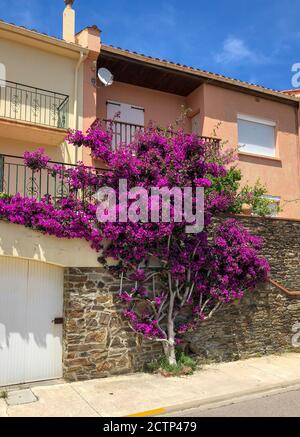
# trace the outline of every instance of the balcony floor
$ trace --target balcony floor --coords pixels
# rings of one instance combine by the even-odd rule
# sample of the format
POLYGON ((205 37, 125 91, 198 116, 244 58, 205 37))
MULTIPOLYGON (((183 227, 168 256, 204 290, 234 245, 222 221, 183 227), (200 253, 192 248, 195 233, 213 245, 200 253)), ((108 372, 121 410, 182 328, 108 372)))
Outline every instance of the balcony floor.
POLYGON ((24 141, 35 144, 53 146, 58 146, 63 143, 64 140, 67 135, 68 130, 66 129, 45 126, 32 123, 26 122, 0 117, 0 137, 24 141))

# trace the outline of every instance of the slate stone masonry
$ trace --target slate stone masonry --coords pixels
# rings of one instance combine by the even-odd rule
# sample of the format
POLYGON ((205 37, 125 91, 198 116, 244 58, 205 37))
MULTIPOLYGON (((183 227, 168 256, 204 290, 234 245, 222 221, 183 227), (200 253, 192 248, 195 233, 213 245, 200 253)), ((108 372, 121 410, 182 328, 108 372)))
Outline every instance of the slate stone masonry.
POLYGON ((124 308, 117 298, 119 290, 119 281, 109 275, 105 269, 100 268, 66 268, 65 273, 64 308, 64 353, 63 357, 64 377, 69 380, 82 380, 96 378, 142 370, 146 362, 150 362, 161 354, 161 345, 141 338, 132 331, 122 314, 124 308))
MULTIPOLYGON (((118 301, 119 281, 109 275, 105 269, 100 268, 66 268, 65 275, 64 307, 65 311, 64 334, 64 377, 69 380, 82 380, 138 371, 161 354, 161 344, 145 340, 133 333, 122 315, 123 306, 118 301)), ((196 332, 186 337, 188 349, 197 355, 200 361, 215 361, 232 360, 273 353, 279 353, 291 349, 292 327, 295 322, 300 321, 300 297, 287 295, 271 284, 264 284, 254 292, 248 294, 240 303, 227 306, 214 316, 212 320, 203 323, 196 332)), ((262 236, 265 240, 264 253, 271 265, 271 277, 288 289, 300 290, 300 221, 246 217, 238 218, 251 232, 262 236)))
MULTIPOLYGON (((248 357, 283 352, 292 349, 292 326, 300 320, 300 296, 289 296, 270 283, 259 286, 254 292, 248 294, 238 303, 225 307, 210 320, 202 324, 197 331, 187 337, 190 350, 198 356, 200 361, 219 361, 243 359, 248 357)), ((300 290, 300 221, 286 220, 276 218, 242 217, 237 217, 251 233, 262 236, 264 240, 263 254, 269 261, 271 268, 271 278, 289 290, 300 290)), ((294 349, 300 352, 300 348, 294 349)))

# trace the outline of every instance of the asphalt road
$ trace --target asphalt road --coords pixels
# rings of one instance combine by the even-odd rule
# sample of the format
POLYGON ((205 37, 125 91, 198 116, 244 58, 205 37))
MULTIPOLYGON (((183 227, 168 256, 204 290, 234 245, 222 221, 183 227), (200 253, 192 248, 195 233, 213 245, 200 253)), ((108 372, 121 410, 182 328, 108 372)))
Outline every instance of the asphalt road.
POLYGON ((225 406, 215 407, 208 409, 198 408, 200 409, 192 409, 172 414, 172 417, 300 417, 300 389, 293 391, 287 391, 283 393, 265 396, 259 398, 248 400, 225 406))

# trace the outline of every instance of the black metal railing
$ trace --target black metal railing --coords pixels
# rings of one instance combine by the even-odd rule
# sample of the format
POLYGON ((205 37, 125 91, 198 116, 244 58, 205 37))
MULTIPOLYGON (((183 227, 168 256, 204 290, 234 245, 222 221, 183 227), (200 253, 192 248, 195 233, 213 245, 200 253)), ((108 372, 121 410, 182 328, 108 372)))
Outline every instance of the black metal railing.
POLYGON ((45 90, 9 81, 4 81, 0 87, 0 117, 45 126, 65 129, 69 127, 69 96, 63 94, 45 90))
MULTIPOLYGON (((205 142, 210 144, 214 146, 219 146, 221 139, 216 137, 203 136, 198 134, 196 134, 199 138, 205 142)), ((169 129, 158 128, 159 131, 166 132, 171 136, 173 136, 177 135, 178 132, 174 130, 167 128, 169 129)), ((185 134, 189 135, 192 133, 187 133, 185 134)))
MULTIPOLYGON (((48 167, 50 168, 40 169, 34 171, 26 166, 22 157, 10 155, 0 155, 0 193, 11 196, 18 193, 23 197, 33 198, 40 200, 47 195, 50 195, 55 204, 58 200, 72 193, 78 198, 91 201, 94 193, 89 187, 85 187, 78 189, 74 188, 70 181, 68 170, 78 168, 78 165, 67 164, 59 162, 50 161, 48 167), (52 167, 55 171, 51 170, 52 167)), ((90 171, 99 175, 108 170, 103 168, 90 168, 90 171)))
MULTIPOLYGON (((144 126, 140 125, 123 122, 116 120, 101 119, 98 121, 103 122, 107 130, 111 129, 113 135, 112 142, 112 146, 115 150, 120 144, 128 144, 134 140, 139 132, 144 131, 144 126)), ((199 138, 203 139, 204 141, 209 143, 215 146, 219 145, 221 140, 219 138, 204 136, 199 135, 199 138)), ((176 131, 169 129, 164 129, 160 128, 159 130, 166 132, 170 135, 176 135, 176 131)))
POLYGON ((107 129, 111 129, 112 133, 112 145, 113 149, 117 149, 120 144, 128 144, 132 142, 135 138, 138 132, 144 131, 144 126, 115 120, 110 120, 104 119, 100 121, 102 121, 107 129))

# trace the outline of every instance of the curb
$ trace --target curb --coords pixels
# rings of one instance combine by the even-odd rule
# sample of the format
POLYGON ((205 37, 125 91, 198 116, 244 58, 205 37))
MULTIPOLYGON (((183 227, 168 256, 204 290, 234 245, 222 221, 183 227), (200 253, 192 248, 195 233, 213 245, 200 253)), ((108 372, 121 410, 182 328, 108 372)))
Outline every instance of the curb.
POLYGON ((192 409, 203 407, 211 405, 213 407, 217 408, 223 405, 212 405, 213 404, 223 403, 224 406, 232 403, 236 403, 244 397, 257 395, 266 393, 266 395, 270 393, 275 394, 279 393, 283 390, 289 388, 300 389, 300 380, 299 378, 295 380, 277 383, 230 393, 231 394, 218 395, 202 399, 184 402, 179 404, 167 406, 142 412, 127 415, 124 417, 137 417, 158 416, 162 414, 176 413, 177 412, 192 409))

